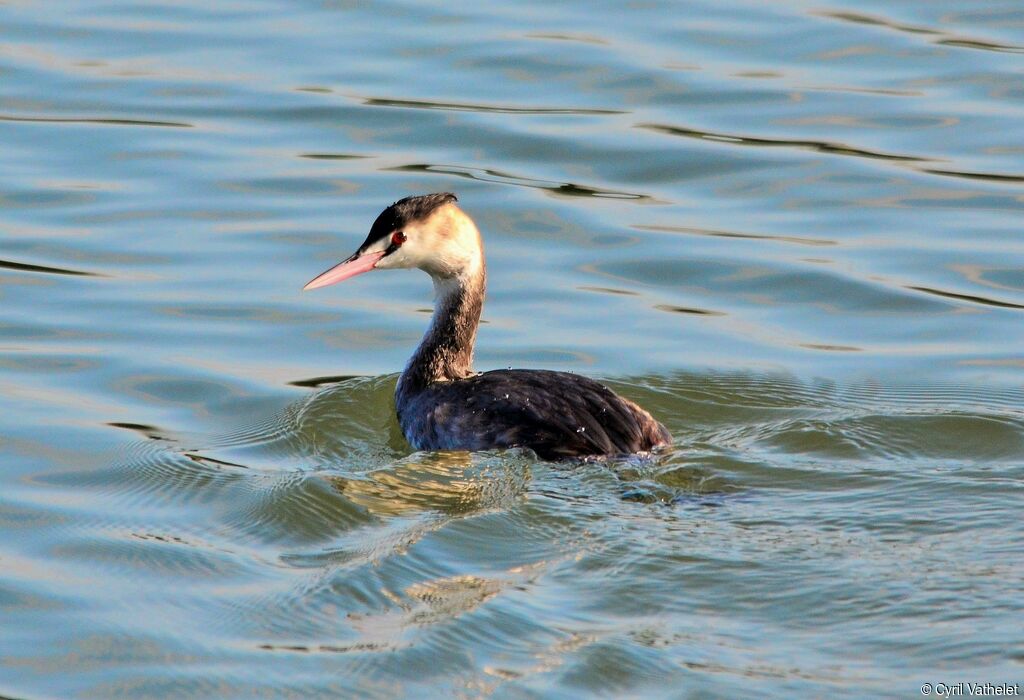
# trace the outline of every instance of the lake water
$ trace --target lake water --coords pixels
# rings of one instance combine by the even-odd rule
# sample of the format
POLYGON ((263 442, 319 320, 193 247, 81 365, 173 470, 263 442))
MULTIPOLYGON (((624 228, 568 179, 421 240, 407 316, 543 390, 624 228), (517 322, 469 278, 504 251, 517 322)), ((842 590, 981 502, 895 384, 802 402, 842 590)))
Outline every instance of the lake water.
POLYGON ((902 1, 450 3, 329 0, 198 2, 0 0, 0 696, 12 698, 495 697, 920 697, 921 683, 1024 682, 1024 5, 1013 2, 902 1), (431 286, 423 273, 379 273, 305 295, 301 285, 360 244, 377 212, 400 196, 452 189, 484 233, 490 277, 476 364, 567 369, 600 378, 649 409, 673 431, 675 446, 655 460, 551 465, 522 454, 412 454, 393 420, 393 383, 429 321, 431 286))

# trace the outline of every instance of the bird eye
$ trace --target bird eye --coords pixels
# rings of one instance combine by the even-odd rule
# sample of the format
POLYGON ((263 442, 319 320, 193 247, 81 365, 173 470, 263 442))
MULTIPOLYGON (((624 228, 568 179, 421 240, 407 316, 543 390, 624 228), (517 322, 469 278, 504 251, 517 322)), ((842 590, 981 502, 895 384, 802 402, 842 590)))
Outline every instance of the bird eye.
POLYGON ((397 247, 404 243, 407 239, 406 235, 401 231, 397 231, 392 234, 391 240, 393 245, 397 247))

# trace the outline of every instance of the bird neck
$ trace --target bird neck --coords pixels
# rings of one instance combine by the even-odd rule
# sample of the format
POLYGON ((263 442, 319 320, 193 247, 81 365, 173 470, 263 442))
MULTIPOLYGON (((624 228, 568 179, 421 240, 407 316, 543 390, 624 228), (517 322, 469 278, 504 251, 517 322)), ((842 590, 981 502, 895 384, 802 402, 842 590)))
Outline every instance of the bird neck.
POLYGON ((419 346, 410 360, 399 381, 398 392, 406 395, 418 392, 432 383, 466 378, 474 374, 472 367, 475 342, 484 299, 486 274, 482 257, 455 276, 433 276, 436 296, 435 307, 431 324, 419 346))

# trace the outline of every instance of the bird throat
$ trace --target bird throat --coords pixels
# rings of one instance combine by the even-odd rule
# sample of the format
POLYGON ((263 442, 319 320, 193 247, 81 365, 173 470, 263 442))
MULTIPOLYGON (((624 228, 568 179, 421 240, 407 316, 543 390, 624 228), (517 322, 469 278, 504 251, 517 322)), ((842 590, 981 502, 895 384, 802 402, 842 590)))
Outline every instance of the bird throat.
POLYGON ((476 335, 480 319, 485 291, 485 270, 481 259, 479 265, 454 276, 433 278, 436 292, 435 308, 431 324, 419 346, 410 360, 399 381, 396 393, 408 396, 416 393, 433 383, 463 379, 475 374, 472 367, 476 335))

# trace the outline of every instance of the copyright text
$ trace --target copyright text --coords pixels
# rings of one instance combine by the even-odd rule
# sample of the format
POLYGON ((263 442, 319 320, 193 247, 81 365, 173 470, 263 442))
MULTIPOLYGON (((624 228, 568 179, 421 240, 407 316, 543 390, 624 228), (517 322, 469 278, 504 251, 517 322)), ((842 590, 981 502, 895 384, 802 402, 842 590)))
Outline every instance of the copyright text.
POLYGON ((969 697, 1021 696, 1021 683, 978 683, 966 682, 948 683, 938 682, 936 683, 925 683, 921 685, 920 690, 921 695, 942 698, 969 697))

